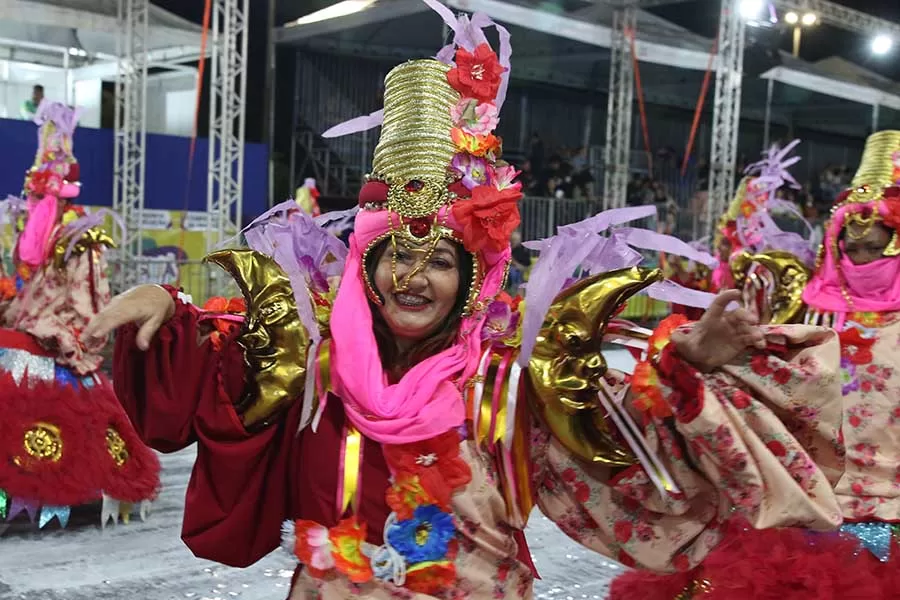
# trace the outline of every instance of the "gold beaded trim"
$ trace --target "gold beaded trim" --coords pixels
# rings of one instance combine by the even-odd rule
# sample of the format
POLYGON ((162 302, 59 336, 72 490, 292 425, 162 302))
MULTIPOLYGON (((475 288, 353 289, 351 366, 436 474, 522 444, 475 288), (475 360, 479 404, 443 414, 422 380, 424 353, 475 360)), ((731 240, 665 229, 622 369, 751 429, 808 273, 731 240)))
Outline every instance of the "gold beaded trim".
MULTIPOLYGON (((38 422, 31 428, 25 432, 23 442, 23 448, 28 455, 39 460, 48 460, 52 462, 57 462, 61 459, 63 451, 63 442, 60 429, 56 426, 45 422, 38 422)), ((15 463, 21 466, 21 460, 17 457, 15 463)))
POLYGON ((705 579, 695 579, 680 593, 676 596, 674 600, 692 600, 713 590, 712 583, 705 579))
POLYGON ((129 453, 125 441, 117 431, 113 427, 108 427, 106 433, 106 440, 107 450, 117 467, 121 467, 126 463, 129 458, 129 453))

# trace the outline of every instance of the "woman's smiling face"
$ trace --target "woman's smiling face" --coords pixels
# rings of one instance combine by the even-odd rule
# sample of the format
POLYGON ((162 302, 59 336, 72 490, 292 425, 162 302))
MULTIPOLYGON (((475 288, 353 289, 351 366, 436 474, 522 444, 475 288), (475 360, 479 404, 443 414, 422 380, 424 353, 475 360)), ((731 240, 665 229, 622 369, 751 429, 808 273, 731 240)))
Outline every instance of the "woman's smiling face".
POLYGON ((457 302, 460 284, 460 266, 459 246, 447 240, 441 239, 426 263, 422 263, 428 253, 429 245, 415 246, 399 241, 395 244, 389 243, 376 264, 373 283, 384 301, 378 309, 392 333, 396 336, 399 345, 418 342, 435 332, 450 314, 457 302), (395 289, 395 275, 397 282, 405 282, 409 276, 408 284, 401 290, 395 289))

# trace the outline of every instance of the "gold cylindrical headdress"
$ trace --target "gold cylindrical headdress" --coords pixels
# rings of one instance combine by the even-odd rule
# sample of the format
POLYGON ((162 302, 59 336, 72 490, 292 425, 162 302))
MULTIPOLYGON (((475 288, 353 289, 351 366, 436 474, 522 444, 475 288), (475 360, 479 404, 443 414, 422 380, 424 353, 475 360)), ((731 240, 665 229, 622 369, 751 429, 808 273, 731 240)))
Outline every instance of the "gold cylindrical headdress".
POLYGON ((864 203, 877 201, 882 198, 885 188, 900 184, 900 131, 892 131, 888 130, 872 134, 867 140, 859 168, 851 183, 852 190, 847 198, 841 203, 864 203))
POLYGON ((448 168, 457 149, 451 138, 451 108, 460 101, 460 94, 450 86, 446 78, 451 66, 435 60, 427 59, 407 62, 393 69, 385 79, 384 118, 380 139, 375 151, 373 162, 373 178, 383 181, 389 185, 388 208, 405 217, 418 218, 432 214, 448 201, 448 168))

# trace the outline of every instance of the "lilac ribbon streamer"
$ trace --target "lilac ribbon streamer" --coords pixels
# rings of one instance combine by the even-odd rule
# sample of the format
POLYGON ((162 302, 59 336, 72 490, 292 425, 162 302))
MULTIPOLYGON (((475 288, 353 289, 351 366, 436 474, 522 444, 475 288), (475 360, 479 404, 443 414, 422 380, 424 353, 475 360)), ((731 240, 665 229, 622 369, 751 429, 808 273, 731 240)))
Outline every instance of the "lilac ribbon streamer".
MULTIPOLYGON (((540 254, 533 268, 526 290, 525 302, 526 310, 522 323, 522 347, 518 363, 525 366, 533 350, 537 336, 546 314, 555 297, 571 283, 571 278, 576 271, 593 275, 639 265, 643 257, 632 246, 684 257, 712 267, 718 262, 713 256, 671 236, 647 230, 627 227, 615 229, 608 235, 602 235, 612 228, 626 223, 656 215, 656 206, 642 206, 609 210, 574 224, 559 227, 557 236, 524 244, 528 249, 538 250, 540 254)), ((671 282, 663 282, 649 286, 647 294, 657 299, 706 309, 715 295, 688 289, 671 282)))
POLYGON ((322 137, 328 139, 340 137, 369 130, 379 126, 383 123, 384 113, 383 108, 368 115, 354 118, 332 127, 323 133, 322 137))
POLYGON ((707 309, 717 295, 710 293, 684 287, 670 280, 666 280, 650 285, 645 291, 648 296, 657 300, 686 306, 707 309))
POLYGON ((250 248, 272 257, 282 269, 290 280, 301 321, 306 328, 313 342, 318 343, 321 338, 309 293, 311 285, 320 285, 324 278, 341 275, 348 251, 347 247, 336 237, 325 229, 322 225, 335 223, 343 224, 354 215, 358 209, 326 213, 314 219, 302 211, 297 210, 296 202, 288 200, 267 211, 248 225, 242 232, 250 248))
POLYGON ((680 256, 712 268, 718 263, 717 259, 707 252, 695 249, 689 244, 677 238, 645 229, 629 228, 616 229, 613 236, 626 244, 648 250, 656 251, 680 256))
POLYGON ((62 239, 69 238, 64 259, 67 261, 70 257, 75 247, 86 232, 93 228, 103 225, 107 217, 111 218, 119 227, 122 231, 125 228, 123 219, 116 213, 109 209, 101 208, 95 212, 80 218, 70 223, 63 228, 61 234, 62 239))

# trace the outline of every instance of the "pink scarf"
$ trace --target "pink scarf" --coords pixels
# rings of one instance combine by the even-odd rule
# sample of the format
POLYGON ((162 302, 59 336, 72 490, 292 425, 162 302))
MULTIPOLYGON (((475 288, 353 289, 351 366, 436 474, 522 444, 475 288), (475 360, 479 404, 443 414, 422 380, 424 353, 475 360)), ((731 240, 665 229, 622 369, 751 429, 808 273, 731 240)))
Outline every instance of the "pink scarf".
MULTIPOLYGON (((850 312, 891 312, 900 310, 900 257, 887 257, 862 265, 855 265, 845 256, 834 256, 833 248, 843 226, 845 215, 849 212, 860 212, 872 206, 867 204, 850 204, 840 208, 833 217, 830 227, 824 236, 825 255, 821 266, 804 291, 803 300, 808 306, 819 311, 830 312, 845 316, 850 312), (842 290, 842 277, 845 284, 845 290, 850 300, 849 304, 842 290)), ((879 210, 883 213, 887 209, 879 202, 879 210)))
MULTIPOLYGON (((405 444, 429 439, 463 424, 466 417, 463 390, 466 383, 476 372, 481 354, 481 331, 485 317, 483 313, 462 319, 458 340, 450 348, 417 364, 395 384, 389 384, 379 354, 372 326, 372 316, 363 281, 363 253, 370 243, 400 221, 399 215, 386 212, 361 210, 356 217, 354 233, 350 239, 350 250, 330 320, 332 339, 331 375, 335 393, 343 401, 347 417, 363 435, 378 442, 388 444, 405 444)), ((489 299, 501 290, 504 267, 510 256, 508 247, 498 253, 485 253, 479 256, 488 270, 479 298, 489 299)), ((449 224, 455 231, 461 229, 451 216, 449 224)))
POLYGON ((32 267, 37 267, 43 264, 48 255, 48 249, 52 232, 57 223, 58 202, 57 197, 47 194, 40 200, 28 199, 28 214, 24 229, 18 238, 18 256, 20 261, 32 267))

